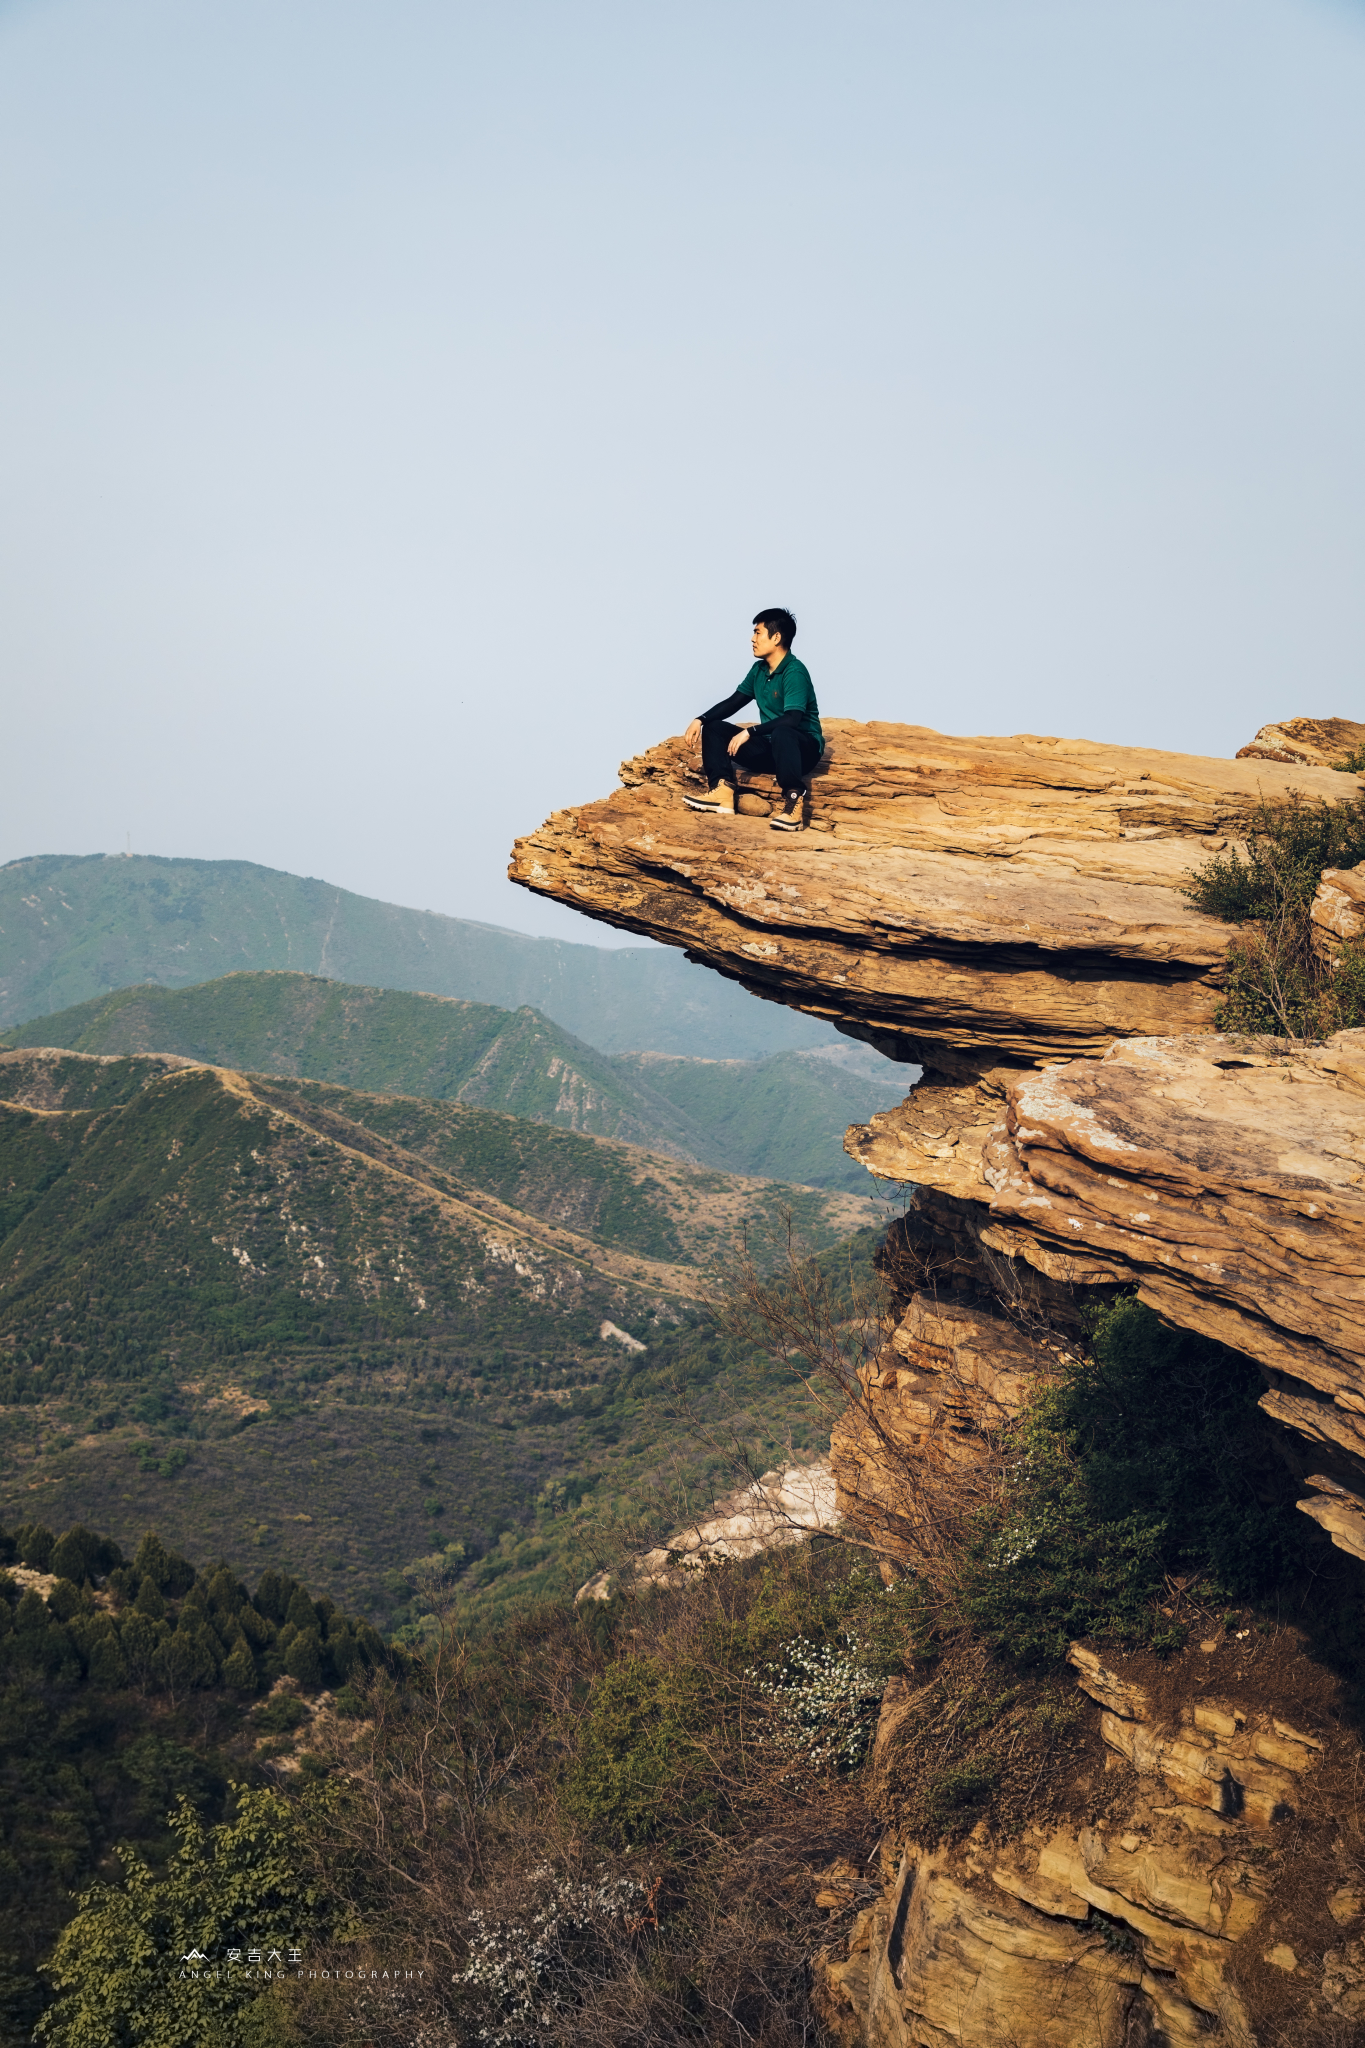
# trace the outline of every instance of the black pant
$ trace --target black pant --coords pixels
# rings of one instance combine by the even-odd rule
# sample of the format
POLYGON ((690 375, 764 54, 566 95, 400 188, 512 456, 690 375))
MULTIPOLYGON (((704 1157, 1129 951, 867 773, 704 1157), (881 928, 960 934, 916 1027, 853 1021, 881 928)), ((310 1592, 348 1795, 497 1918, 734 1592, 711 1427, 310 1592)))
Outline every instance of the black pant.
POLYGON ((711 788, 722 780, 733 781, 736 769, 751 773, 769 773, 775 776, 784 792, 799 788, 820 757, 821 749, 811 735, 780 725, 770 734, 753 734, 734 758, 728 755, 728 741, 744 727, 720 721, 702 726, 702 748, 704 772, 711 788))

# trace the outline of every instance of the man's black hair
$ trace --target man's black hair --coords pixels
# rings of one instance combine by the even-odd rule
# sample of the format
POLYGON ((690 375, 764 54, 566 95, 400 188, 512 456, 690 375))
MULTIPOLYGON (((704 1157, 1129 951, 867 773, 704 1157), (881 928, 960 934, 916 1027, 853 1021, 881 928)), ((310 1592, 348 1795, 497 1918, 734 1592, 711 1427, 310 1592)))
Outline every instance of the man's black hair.
POLYGON ((797 629, 797 623, 793 614, 785 608, 776 607, 763 610, 753 618, 752 625, 763 625, 769 633, 780 640, 789 651, 797 629))

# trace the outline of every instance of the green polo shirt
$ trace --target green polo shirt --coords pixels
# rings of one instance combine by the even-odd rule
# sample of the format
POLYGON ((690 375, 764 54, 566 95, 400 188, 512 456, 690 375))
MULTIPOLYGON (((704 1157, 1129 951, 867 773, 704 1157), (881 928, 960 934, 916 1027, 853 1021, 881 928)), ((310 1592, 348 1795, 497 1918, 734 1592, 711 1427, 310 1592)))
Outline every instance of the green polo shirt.
POLYGON ((824 743, 816 698, 809 671, 801 661, 788 651, 773 671, 764 660, 755 661, 736 694, 739 704, 755 701, 763 723, 770 723, 786 711, 799 710, 802 714, 801 727, 823 751, 824 743))

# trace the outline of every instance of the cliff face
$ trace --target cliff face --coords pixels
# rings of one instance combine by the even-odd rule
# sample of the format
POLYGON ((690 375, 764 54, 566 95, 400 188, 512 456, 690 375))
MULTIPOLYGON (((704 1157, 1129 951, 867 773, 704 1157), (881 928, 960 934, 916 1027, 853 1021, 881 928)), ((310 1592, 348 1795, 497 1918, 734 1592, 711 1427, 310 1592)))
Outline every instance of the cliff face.
MULTIPOLYGON (((921 2048, 951 2040, 963 2048, 1158 2048, 1251 2048, 1256 2042, 1290 2041, 1345 2048, 1365 2018, 1365 1951, 1359 1859, 1339 1828, 1340 1806, 1360 1751, 1336 1729, 1329 1699, 1299 1690, 1301 1725, 1284 1720, 1274 1704, 1298 1645, 1285 1639, 1209 1638, 1168 1663, 1137 1659, 1115 1669, 1076 1646, 1076 1771, 1063 1814, 1044 1812, 1011 1836, 993 1840, 983 1825, 952 1845, 930 1847, 890 1830, 883 1847, 883 1895, 841 1928, 815 1962, 815 1998, 828 2037, 843 2048, 921 2048)), ((893 1786, 922 1697, 902 1682, 887 1690, 871 1768, 882 1787, 893 1786)))
MULTIPOLYGON (((1289 721, 1233 762, 1040 737, 957 739, 914 727, 830 721, 828 758, 813 778, 809 830, 795 839, 772 834, 763 817, 716 818, 686 810, 681 794, 700 782, 693 758, 673 740, 622 766, 622 789, 601 801, 557 814, 514 848, 512 878, 604 920, 676 945, 760 995, 804 1009, 926 1070, 904 1104, 849 1132, 846 1148, 881 1178, 916 1184, 918 1208, 972 1243, 989 1289, 1026 1290, 1045 1275, 1063 1295, 1090 1285, 1132 1283, 1163 1316, 1244 1350, 1268 1371, 1267 1410, 1304 1440, 1310 1511, 1343 1546, 1365 1555, 1365 1057, 1353 1032, 1310 1054, 1223 1042, 1211 1033, 1230 928, 1192 910, 1179 890, 1186 873, 1243 831, 1259 802, 1298 792, 1333 803, 1359 793, 1359 780, 1308 760, 1354 738, 1349 721, 1289 721)), ((1354 876, 1325 884, 1323 928, 1340 926, 1354 876)))
MULTIPOLYGON (((1212 1027, 1231 929, 1193 911, 1179 890, 1188 871, 1241 836, 1262 800, 1355 798, 1361 782, 1324 764, 1365 737, 1346 720, 1306 720, 1267 729, 1233 762, 1043 738, 954 739, 919 728, 834 722, 801 838, 772 835, 762 815, 714 819, 683 807, 697 770, 676 740, 624 765, 615 795, 557 815, 515 847, 512 878, 606 921, 672 944, 761 996, 809 1011, 925 1070, 902 1104, 849 1131, 845 1148, 878 1176, 916 1188, 897 1242, 902 1319, 833 1436, 839 1507, 894 1558, 949 1542, 991 1486, 990 1434, 1081 1332, 1094 1290, 1135 1289, 1162 1317, 1255 1359, 1306 1512, 1346 1551, 1365 1560, 1365 1031, 1310 1047, 1222 1037, 1212 1027)), ((1018 1837, 993 1841, 984 1825, 948 1849, 887 1829, 882 1897, 832 1941, 815 1972, 825 2032, 839 2044, 1137 2048, 1141 2042, 1352 2041, 1365 2018, 1365 1943, 1353 1828, 1337 1820, 1361 1751, 1324 1700, 1315 1726, 1303 1725, 1306 1659, 1295 1649, 1271 1658, 1240 1637, 1208 1641, 1145 1674, 1108 1672, 1082 1645, 1072 1650, 1099 1760, 1078 1778, 1069 1813, 1039 1812, 1018 1837)), ((1326 878, 1315 920, 1328 948, 1365 929, 1365 901, 1353 872, 1326 878)), ((889 1783, 922 1697, 900 1689, 884 1701, 873 1774, 889 1783)))

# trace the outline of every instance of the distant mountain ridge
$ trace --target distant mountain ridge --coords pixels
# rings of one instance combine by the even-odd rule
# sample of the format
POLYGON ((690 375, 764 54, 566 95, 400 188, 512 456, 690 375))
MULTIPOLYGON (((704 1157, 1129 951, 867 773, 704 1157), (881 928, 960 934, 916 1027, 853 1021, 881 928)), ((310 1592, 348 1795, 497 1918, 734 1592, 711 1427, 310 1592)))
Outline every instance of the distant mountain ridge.
POLYGON ((0 1036, 0 1047, 57 1047, 86 1054, 175 1055, 233 1069, 317 1080, 355 1089, 469 1104, 569 1130, 622 1140, 708 1167, 869 1195, 874 1187, 865 1170, 842 1151, 843 1130, 902 1099, 910 1075, 852 1043, 825 1053, 784 1052, 759 1061, 711 1061, 654 1054, 604 1055, 527 1006, 517 1011, 420 993, 353 986, 297 972, 236 973, 182 989, 136 986, 36 1020, 0 1036))
POLYGON ((831 1027, 781 1006, 763 1003, 669 948, 611 949, 538 937, 363 897, 326 882, 240 861, 209 861, 148 856, 47 856, 20 859, 0 868, 0 1029, 136 984, 184 987, 239 970, 293 970, 359 984, 448 996, 516 1011, 528 1004, 605 1053, 641 1050, 743 1060, 839 1042, 831 1027))
POLYGON ((100 1390, 169 1370, 230 1375, 244 1355, 272 1361, 355 1343, 486 1347, 570 1358, 600 1354, 602 1324, 672 1327, 684 1304, 708 1292, 746 1227, 774 1231, 788 1212, 816 1250, 871 1221, 870 1202, 682 1165, 629 1146, 466 1106, 233 1072, 164 1055, 119 1059, 43 1049, 0 1052, 0 1408, 62 1398, 97 1404, 100 1390))

